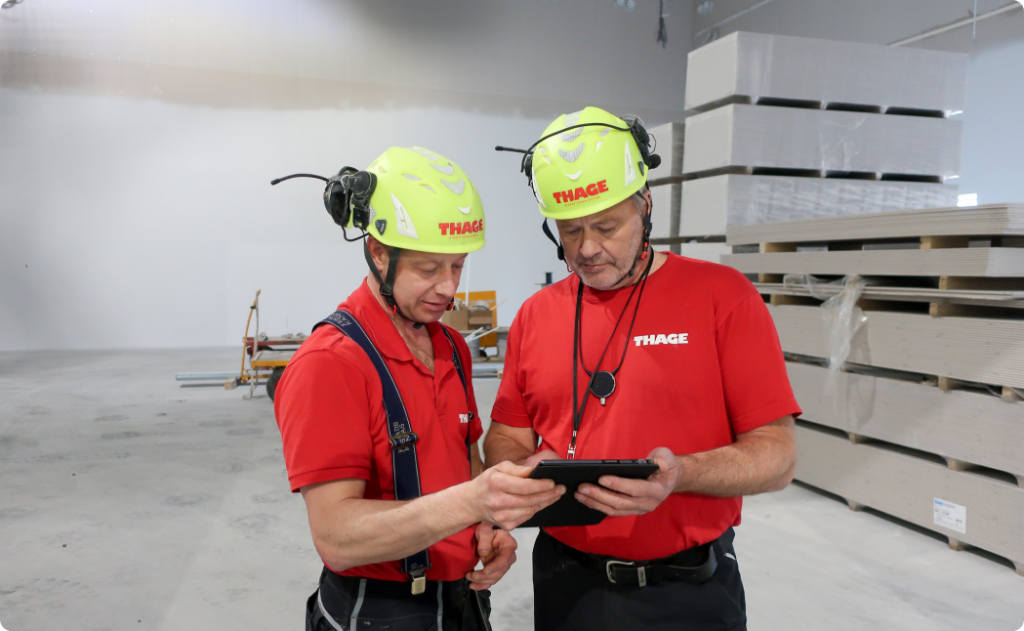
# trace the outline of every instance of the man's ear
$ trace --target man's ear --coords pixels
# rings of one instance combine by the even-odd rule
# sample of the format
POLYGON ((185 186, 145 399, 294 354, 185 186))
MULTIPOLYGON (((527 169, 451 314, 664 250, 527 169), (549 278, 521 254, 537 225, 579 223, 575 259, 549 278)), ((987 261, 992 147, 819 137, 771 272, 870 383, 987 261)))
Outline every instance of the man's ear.
POLYGON ((374 264, 378 271, 382 277, 386 274, 390 257, 387 247, 371 235, 367 235, 367 246, 374 264))

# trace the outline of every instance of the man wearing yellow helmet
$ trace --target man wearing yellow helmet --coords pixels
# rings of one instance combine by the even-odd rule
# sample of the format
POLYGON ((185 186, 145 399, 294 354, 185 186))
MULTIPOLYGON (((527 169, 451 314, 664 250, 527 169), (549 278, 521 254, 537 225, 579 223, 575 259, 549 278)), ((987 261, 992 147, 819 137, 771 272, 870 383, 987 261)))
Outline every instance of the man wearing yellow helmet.
POLYGON ((531 466, 546 459, 654 459, 660 470, 645 481, 603 476, 599 485, 581 484, 575 499, 610 516, 597 525, 545 528, 536 539, 534 558, 535 629, 745 629, 744 594, 733 545, 733 527, 740 523, 741 496, 782 489, 791 481, 795 462, 794 417, 800 413, 788 381, 778 337, 762 298, 747 279, 731 268, 654 251, 649 244, 652 199, 646 185, 649 170, 661 163, 639 118, 615 116, 595 107, 558 117, 524 155, 523 166, 545 221, 545 230, 573 275, 531 296, 518 313, 509 333, 504 373, 485 444, 487 465, 512 462, 531 466), (555 220, 560 241, 548 230, 546 219, 555 220))
POLYGON ((350 242, 362 239, 370 276, 333 314, 320 323, 296 353, 277 386, 275 406, 291 488, 305 499, 314 544, 325 565, 318 590, 307 601, 307 631, 354 629, 380 624, 399 631, 486 629, 489 609, 485 590, 499 580, 514 560, 515 541, 506 532, 554 501, 564 491, 549 480, 525 480, 531 469, 509 463, 483 473, 476 442, 482 432, 472 387, 471 358, 463 338, 437 321, 454 299, 466 254, 484 246, 484 215, 479 195, 465 173, 454 163, 426 149, 390 148, 362 172, 349 166, 327 181, 323 202, 350 242), (349 229, 362 230, 362 237, 349 237, 349 229), (472 571, 480 559, 484 569, 472 571))

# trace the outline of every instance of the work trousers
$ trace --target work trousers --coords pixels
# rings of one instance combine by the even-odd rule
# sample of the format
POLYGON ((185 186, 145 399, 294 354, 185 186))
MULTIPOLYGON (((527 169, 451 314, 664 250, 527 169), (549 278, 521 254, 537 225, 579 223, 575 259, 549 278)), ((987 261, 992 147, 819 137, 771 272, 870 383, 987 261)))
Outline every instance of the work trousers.
POLYGON ((384 629, 391 631, 488 631, 483 621, 490 617, 489 591, 473 592, 465 579, 447 582, 428 581, 424 594, 411 595, 411 583, 344 577, 333 573, 325 568, 321 576, 320 585, 307 601, 306 614, 306 631, 369 631, 384 629))
POLYGON ((537 538, 533 555, 535 631, 604 630, 643 629, 647 631, 746 631, 745 596, 733 545, 734 532, 730 529, 714 545, 719 565, 713 577, 700 585, 669 581, 643 587, 611 584, 605 573, 582 565, 559 550, 554 539, 542 531, 537 538))

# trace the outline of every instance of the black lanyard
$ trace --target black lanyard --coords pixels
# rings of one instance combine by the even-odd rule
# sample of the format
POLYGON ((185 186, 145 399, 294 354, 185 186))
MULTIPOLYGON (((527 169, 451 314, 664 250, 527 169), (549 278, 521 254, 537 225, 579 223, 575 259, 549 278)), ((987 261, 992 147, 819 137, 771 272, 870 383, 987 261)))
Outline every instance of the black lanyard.
POLYGON ((576 308, 574 326, 573 369, 573 432, 567 455, 568 459, 574 459, 575 455, 577 436, 589 397, 584 393, 582 402, 578 402, 578 381, 577 360, 590 377, 587 388, 590 393, 601 400, 603 406, 605 399, 614 392, 616 382, 614 376, 622 367, 629 345, 629 338, 636 319, 643 292, 655 256, 652 249, 650 258, 642 276, 632 289, 596 365, 593 374, 586 368, 582 353, 582 301, 584 285, 580 277, 576 301, 576 308), (599 370, 603 360, 634 294, 638 294, 620 362, 612 372, 599 370))

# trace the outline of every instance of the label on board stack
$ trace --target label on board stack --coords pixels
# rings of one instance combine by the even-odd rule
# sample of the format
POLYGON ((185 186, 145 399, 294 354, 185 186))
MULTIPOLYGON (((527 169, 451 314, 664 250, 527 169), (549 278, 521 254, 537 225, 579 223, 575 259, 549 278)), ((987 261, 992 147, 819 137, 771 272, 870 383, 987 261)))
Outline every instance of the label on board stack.
POLYGON ((967 510, 965 506, 960 505, 937 498, 934 498, 933 509, 933 520, 936 525, 953 530, 962 534, 966 534, 966 514, 967 510))

